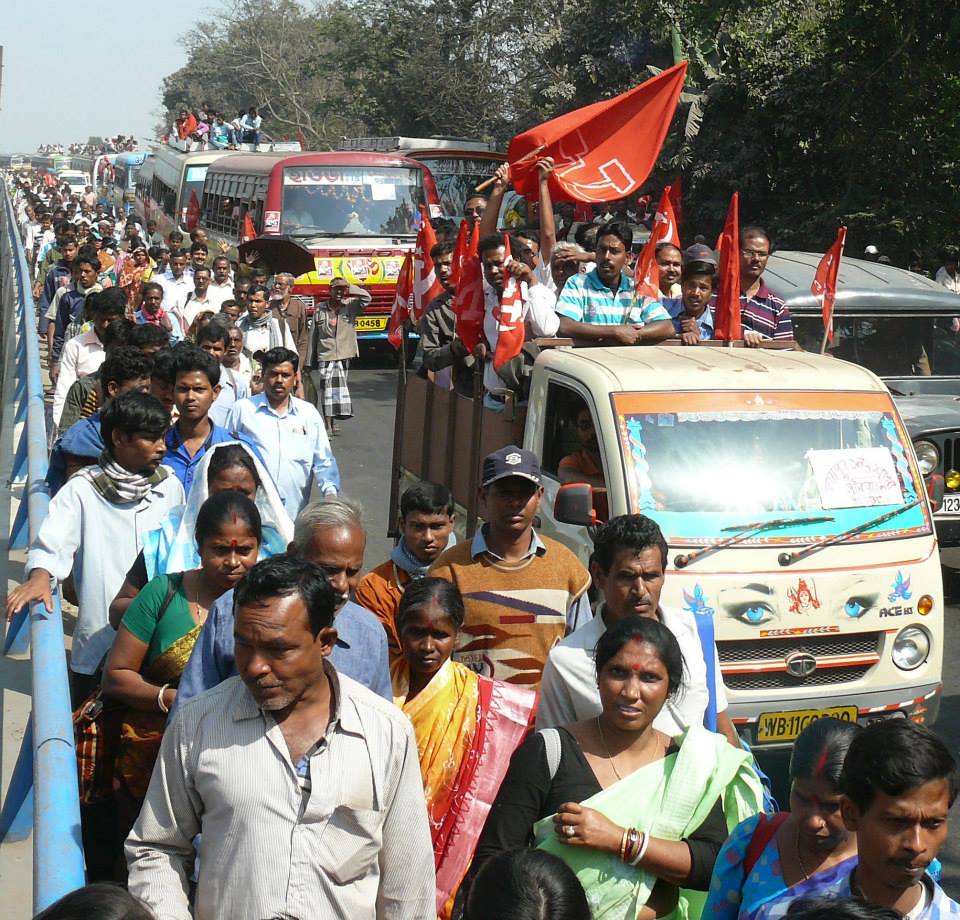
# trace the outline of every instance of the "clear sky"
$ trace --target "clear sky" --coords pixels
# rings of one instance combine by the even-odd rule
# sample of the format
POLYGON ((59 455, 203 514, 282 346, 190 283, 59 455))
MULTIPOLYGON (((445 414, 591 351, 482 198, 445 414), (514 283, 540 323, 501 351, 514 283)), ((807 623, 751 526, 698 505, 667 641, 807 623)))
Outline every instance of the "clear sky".
POLYGON ((132 2, 109 2, 5 0, 3 7, 0 41, 4 46, 2 84, 0 91, 0 153, 31 153, 41 143, 85 142, 90 135, 134 134, 141 140, 152 138, 160 107, 161 79, 184 64, 185 54, 177 39, 219 4, 210 0, 136 0, 132 2))

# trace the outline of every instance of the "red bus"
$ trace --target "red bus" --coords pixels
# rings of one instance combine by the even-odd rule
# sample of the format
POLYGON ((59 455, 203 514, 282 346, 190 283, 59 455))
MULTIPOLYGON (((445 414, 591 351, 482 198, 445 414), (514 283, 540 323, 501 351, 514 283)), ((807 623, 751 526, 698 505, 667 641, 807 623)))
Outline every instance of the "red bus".
POLYGON ((315 303, 326 298, 330 280, 337 276, 370 289, 373 300, 356 325, 361 340, 386 339, 386 327, 403 258, 413 247, 416 236, 414 221, 420 205, 426 204, 434 217, 439 213, 439 201, 430 171, 414 160, 390 155, 333 152, 288 154, 274 153, 234 154, 211 163, 205 177, 201 207, 201 224, 213 240, 227 242, 235 259, 245 218, 249 213, 258 236, 289 235, 311 250, 316 259, 316 271, 297 277, 294 292, 312 312, 315 303))
MULTIPOLYGON (((506 159, 505 154, 497 151, 491 143, 475 139, 441 136, 423 138, 391 136, 378 137, 344 138, 338 146, 339 150, 388 152, 414 159, 428 168, 436 184, 442 216, 458 223, 462 219, 464 206, 477 185, 489 178, 506 159)), ((519 196, 510 188, 505 196, 499 223, 505 224, 507 214, 516 207, 519 196)))

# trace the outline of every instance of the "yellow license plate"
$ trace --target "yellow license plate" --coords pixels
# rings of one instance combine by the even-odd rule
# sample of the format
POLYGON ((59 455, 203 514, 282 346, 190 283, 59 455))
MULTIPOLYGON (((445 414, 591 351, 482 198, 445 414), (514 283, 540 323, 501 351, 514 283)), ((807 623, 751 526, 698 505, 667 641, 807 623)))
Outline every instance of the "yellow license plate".
POLYGON ((815 720, 829 716, 844 721, 855 722, 858 714, 857 706, 842 706, 829 708, 762 713, 758 718, 756 740, 759 744, 795 740, 802 731, 815 720))
POLYGON ((388 320, 388 316, 385 315, 381 316, 360 317, 357 319, 356 328, 358 332, 371 332, 382 331, 386 329, 388 320))

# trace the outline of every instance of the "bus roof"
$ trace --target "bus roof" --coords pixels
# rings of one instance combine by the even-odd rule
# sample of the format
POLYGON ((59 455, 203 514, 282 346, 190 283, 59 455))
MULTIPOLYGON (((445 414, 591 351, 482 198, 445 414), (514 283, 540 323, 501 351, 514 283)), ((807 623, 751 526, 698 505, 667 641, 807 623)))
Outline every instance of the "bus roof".
POLYGON ((393 167, 403 167, 415 169, 423 169, 423 165, 414 160, 402 156, 357 152, 312 152, 308 153, 246 153, 233 154, 228 159, 211 166, 209 173, 239 173, 257 175, 269 175, 277 165, 294 167, 303 166, 362 166, 386 168, 393 167))
POLYGON ((142 164, 147 158, 153 155, 151 151, 138 151, 136 152, 127 152, 118 154, 113 162, 115 165, 130 166, 134 166, 142 164))
MULTIPOLYGON (((835 315, 872 314, 901 314, 909 312, 958 314, 957 296, 930 278, 885 264, 845 257, 841 261, 835 307, 835 315)), ((790 310, 798 314, 821 313, 821 304, 809 290, 822 254, 794 251, 783 251, 772 254, 762 278, 772 292, 783 299, 790 310)))
POLYGON ((398 136, 343 138, 336 148, 341 151, 366 151, 385 152, 396 151, 401 152, 416 151, 420 153, 426 151, 449 151, 494 152, 496 148, 492 143, 475 139, 446 136, 433 136, 425 138, 398 136))
POLYGON ((596 392, 649 390, 664 391, 735 390, 815 390, 887 391, 882 382, 868 369, 835 358, 801 351, 704 346, 695 348, 667 345, 649 347, 583 348, 578 349, 562 348, 545 351, 537 360, 552 370, 580 380, 596 392))

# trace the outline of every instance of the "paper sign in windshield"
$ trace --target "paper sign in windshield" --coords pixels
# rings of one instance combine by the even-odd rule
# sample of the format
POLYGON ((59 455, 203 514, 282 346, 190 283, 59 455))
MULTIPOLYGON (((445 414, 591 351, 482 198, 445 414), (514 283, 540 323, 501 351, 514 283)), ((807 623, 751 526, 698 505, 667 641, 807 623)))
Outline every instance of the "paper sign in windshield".
POLYGON ((820 496, 822 509, 853 508, 903 503, 903 495, 891 452, 885 447, 821 450, 810 450, 808 456, 820 496))

